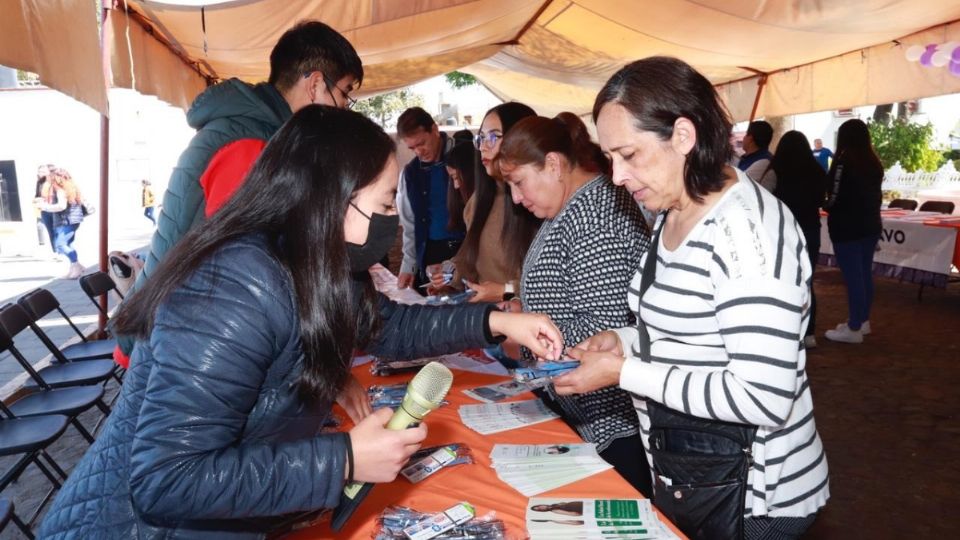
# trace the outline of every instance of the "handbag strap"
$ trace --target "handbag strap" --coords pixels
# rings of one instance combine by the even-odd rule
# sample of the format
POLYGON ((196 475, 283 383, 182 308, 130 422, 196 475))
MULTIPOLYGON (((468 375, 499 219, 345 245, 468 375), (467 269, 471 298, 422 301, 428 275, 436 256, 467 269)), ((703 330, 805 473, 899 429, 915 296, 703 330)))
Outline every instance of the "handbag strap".
MULTIPOLYGON (((660 224, 657 228, 651 244, 651 248, 647 251, 647 258, 643 267, 641 277, 641 283, 638 295, 638 313, 639 311, 639 305, 644 295, 655 279, 661 231, 665 223, 667 214, 665 212, 660 224)), ((645 362, 651 362, 651 340, 645 323, 638 316, 637 325, 639 337, 638 344, 638 351, 641 359, 645 362)))

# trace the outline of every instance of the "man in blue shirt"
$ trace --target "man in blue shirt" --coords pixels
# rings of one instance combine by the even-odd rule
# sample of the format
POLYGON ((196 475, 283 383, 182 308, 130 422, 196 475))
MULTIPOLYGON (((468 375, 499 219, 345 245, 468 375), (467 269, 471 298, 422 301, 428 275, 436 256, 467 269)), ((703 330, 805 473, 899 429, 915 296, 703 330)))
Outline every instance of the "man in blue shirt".
POLYGON ((834 154, 830 149, 823 146, 822 139, 818 138, 814 140, 814 146, 813 155, 824 170, 829 172, 830 161, 834 154))
POLYGON ((743 148, 745 152, 738 164, 738 168, 754 181, 760 183, 765 172, 769 166, 772 155, 769 150, 773 135, 773 128, 767 121, 758 120, 750 123, 743 138, 743 148))
POLYGON ((453 139, 441 132, 432 117, 419 106, 405 110, 398 119, 397 129, 400 140, 417 155, 403 168, 397 194, 397 206, 403 228, 403 260, 398 278, 398 287, 403 288, 422 285, 430 280, 425 271, 427 265, 435 264, 451 258, 457 253, 465 235, 464 229, 450 230, 447 197, 449 178, 443 157, 453 145, 453 139))

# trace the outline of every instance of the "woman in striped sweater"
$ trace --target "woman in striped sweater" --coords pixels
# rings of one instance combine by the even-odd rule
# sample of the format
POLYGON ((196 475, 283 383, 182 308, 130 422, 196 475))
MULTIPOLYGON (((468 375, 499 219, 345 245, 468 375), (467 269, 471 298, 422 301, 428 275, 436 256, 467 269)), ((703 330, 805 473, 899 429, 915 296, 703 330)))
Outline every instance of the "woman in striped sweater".
POLYGON ((614 184, 624 185, 638 202, 661 213, 657 221, 655 278, 645 285, 638 272, 631 283, 629 302, 642 326, 600 333, 583 342, 570 354, 582 360, 581 368, 555 381, 558 393, 581 393, 616 383, 633 394, 650 460, 648 400, 696 417, 757 426, 743 514, 745 538, 796 538, 806 530, 829 497, 827 463, 813 417, 813 404, 805 368, 804 332, 808 323, 811 269, 802 232, 789 210, 773 196, 727 164, 731 123, 710 82, 686 64, 673 58, 653 57, 632 63, 613 76, 598 96, 593 110, 601 146, 612 162, 614 184), (649 354, 641 353, 643 329, 649 336, 649 354))

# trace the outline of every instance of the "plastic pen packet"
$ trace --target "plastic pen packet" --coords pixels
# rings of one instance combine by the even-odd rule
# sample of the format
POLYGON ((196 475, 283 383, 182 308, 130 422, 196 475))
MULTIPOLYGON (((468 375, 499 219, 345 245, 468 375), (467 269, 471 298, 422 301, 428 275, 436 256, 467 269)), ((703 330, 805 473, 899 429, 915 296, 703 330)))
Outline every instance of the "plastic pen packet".
POLYGON ((479 518, 475 517, 475 508, 468 503, 462 502, 439 513, 425 513, 401 506, 389 506, 383 511, 378 519, 379 529, 374 535, 374 540, 501 540, 505 538, 505 526, 503 521, 496 518, 493 512, 479 518))
POLYGON ((401 472, 404 477, 412 483, 417 483, 443 469, 459 465, 473 463, 470 449, 464 443, 454 443, 446 445, 424 448, 413 454, 401 472))
MULTIPOLYGON (((388 407, 395 409, 400 406, 407 391, 408 383, 399 383, 390 385, 374 385, 368 388, 367 392, 371 407, 375 410, 381 408, 388 407)), ((448 401, 444 400, 439 405, 447 405, 448 401)))
POLYGON ((411 373, 417 371, 430 362, 439 359, 434 357, 423 358, 408 360, 393 360, 374 357, 370 368, 372 374, 379 376, 386 376, 405 373, 411 373))
POLYGON ((467 302, 470 298, 476 294, 476 291, 465 285, 465 289, 461 292, 438 295, 432 295, 427 297, 427 305, 457 305, 467 302))
POLYGON ((530 389, 543 387, 551 383, 553 378, 572 371, 581 365, 579 361, 562 359, 561 361, 553 362, 541 362, 532 367, 524 367, 515 369, 513 374, 516 381, 526 385, 530 389))

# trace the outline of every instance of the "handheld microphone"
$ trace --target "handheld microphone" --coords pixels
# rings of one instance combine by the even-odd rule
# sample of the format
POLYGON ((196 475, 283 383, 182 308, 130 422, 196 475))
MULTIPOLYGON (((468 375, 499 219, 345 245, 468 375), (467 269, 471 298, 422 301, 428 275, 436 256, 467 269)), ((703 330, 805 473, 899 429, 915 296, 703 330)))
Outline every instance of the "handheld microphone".
MULTIPOLYGON (((417 424, 430 412, 438 407, 450 389, 454 376, 447 367, 438 362, 430 362, 422 368, 410 382, 402 402, 385 427, 391 430, 402 430, 417 424)), ((365 498, 374 484, 370 483, 353 482, 345 486, 339 505, 333 511, 331 526, 333 531, 339 531, 365 498)))

